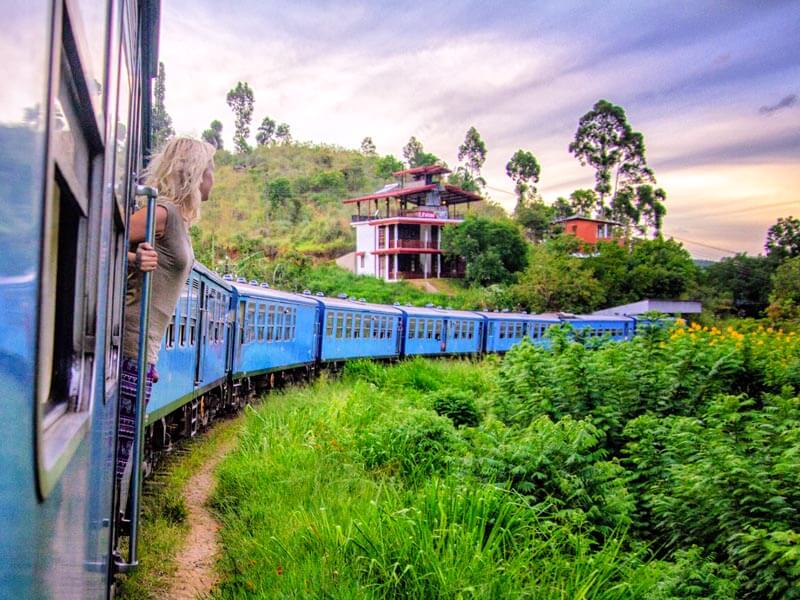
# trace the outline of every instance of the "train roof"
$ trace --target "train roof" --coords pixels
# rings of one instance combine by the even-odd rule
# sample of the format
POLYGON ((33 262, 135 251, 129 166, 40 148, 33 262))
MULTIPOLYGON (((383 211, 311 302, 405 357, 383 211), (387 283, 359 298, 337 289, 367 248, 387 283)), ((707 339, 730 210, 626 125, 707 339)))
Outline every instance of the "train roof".
POLYGON ((327 308, 338 308, 346 310, 354 310, 378 312, 395 315, 399 314, 397 307, 381 304, 371 303, 343 298, 320 296, 313 296, 312 298, 322 304, 327 308))
POLYGON ((525 321, 535 321, 556 322, 560 322, 560 319, 555 315, 550 313, 538 314, 533 314, 509 312, 478 311, 478 314, 494 320, 525 321))
POLYGON ((225 280, 217 273, 212 271, 200 262, 195 261, 192 268, 207 277, 230 292, 233 288, 230 282, 225 280))
POLYGON ((238 282, 232 285, 239 293, 239 295, 245 295, 253 297, 269 299, 277 299, 289 302, 316 306, 318 305, 317 298, 310 296, 255 285, 247 283, 238 282))
POLYGON ((399 306, 395 307, 410 316, 430 316, 439 317, 448 316, 472 319, 480 319, 481 315, 472 311, 467 311, 434 307, 399 306))
POLYGON ((583 322, 631 322, 635 320, 627 316, 603 315, 580 315, 568 313, 559 313, 557 314, 561 321, 566 322, 572 322, 576 321, 583 322))

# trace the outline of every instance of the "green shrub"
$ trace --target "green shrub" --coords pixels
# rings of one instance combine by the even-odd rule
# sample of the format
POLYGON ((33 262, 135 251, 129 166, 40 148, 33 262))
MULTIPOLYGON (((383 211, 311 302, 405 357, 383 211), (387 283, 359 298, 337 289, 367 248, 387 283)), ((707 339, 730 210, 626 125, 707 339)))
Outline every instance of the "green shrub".
POLYGON ((409 480, 414 481, 431 473, 444 471, 456 453, 456 448, 462 444, 449 419, 434 414, 426 410, 412 409, 408 411, 384 417, 361 433, 357 435, 357 444, 361 455, 367 468, 395 472, 409 480))
POLYGON ((480 414, 472 394, 465 391, 445 390, 432 395, 432 406, 436 413, 442 416, 449 418, 455 427, 468 426, 476 426, 480 421, 480 414))

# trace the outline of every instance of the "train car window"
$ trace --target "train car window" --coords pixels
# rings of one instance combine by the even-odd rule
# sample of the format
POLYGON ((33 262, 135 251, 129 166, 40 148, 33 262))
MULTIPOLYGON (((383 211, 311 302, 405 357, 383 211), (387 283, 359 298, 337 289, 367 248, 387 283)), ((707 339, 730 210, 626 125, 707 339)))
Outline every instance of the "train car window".
POLYGON ((461 322, 459 321, 452 321, 451 324, 452 335, 453 339, 458 339, 460 338, 461 328, 461 322))
POLYGON ((296 339, 296 334, 297 318, 298 310, 295 306, 292 311, 292 340, 296 339))
POLYGON ((248 302, 247 308, 246 327, 246 343, 254 342, 255 338, 256 314, 256 306, 254 302, 248 302))
POLYGON ((264 338, 266 315, 266 305, 259 303, 257 311, 257 342, 263 342, 264 338))
POLYGON ((291 312, 291 308, 287 306, 284 310, 284 331, 283 340, 291 340, 291 323, 292 319, 291 312))
POLYGON ((469 330, 469 337, 470 339, 474 339, 475 335, 475 322, 471 320, 469 330))
POLYGON ((500 339, 504 339, 506 334, 506 326, 505 322, 501 322, 499 326, 499 337, 500 339))
POLYGON ((435 325, 435 339, 437 340, 441 340, 442 338, 442 321, 440 320, 436 320, 435 325))
POLYGON ((416 319, 411 318, 409 319, 408 320, 408 339, 414 339, 415 335, 416 321, 416 319))
POLYGON ((384 339, 387 339, 391 337, 390 332, 390 318, 388 317, 383 317, 384 337, 384 339))
POLYGON ((351 313, 347 313, 345 317, 344 336, 345 338, 349 338, 353 337, 352 335, 353 321, 353 316, 351 313))
POLYGON ((341 340, 343 332, 344 315, 340 312, 336 312, 336 338, 341 340))
POLYGON ((417 338, 422 339, 425 337, 425 320, 421 319, 418 319, 417 324, 417 338))
POLYGON ((355 338, 361 338, 361 326, 362 314, 358 313, 354 315, 353 336, 355 338))
POLYGON ((432 339, 433 335, 433 320, 427 320, 426 323, 426 338, 428 339, 432 339))
POLYGON ((239 328, 238 339, 239 345, 245 344, 245 327, 246 305, 246 300, 240 300, 239 305, 239 311, 238 318, 239 328))
POLYGON ((190 345, 193 346, 196 344, 197 338, 198 312, 199 310, 199 293, 200 283, 198 279, 192 279, 191 300, 191 311, 189 315, 189 329, 190 345))
POLYGON ((283 335, 284 311, 282 305, 278 304, 276 307, 275 320, 276 318, 275 327, 275 332, 274 341, 282 341, 283 335))
POLYGON ((371 318, 369 314, 365 314, 362 320, 363 338, 368 339, 371 337, 371 318))
POLYGON ((335 315, 329 311, 326 316, 326 336, 330 338, 333 334, 334 324, 335 315))
POLYGON ((190 288, 190 280, 187 279, 179 305, 181 305, 179 331, 179 342, 180 346, 185 346, 187 341, 187 328, 189 308, 190 288))
POLYGON ((517 333, 516 337, 521 339, 524 335, 524 323, 520 322, 517 325, 517 333))
POLYGON ((168 350, 175 346, 175 314, 173 313, 169 324, 166 331, 165 338, 165 348, 168 350))
POLYGON ((490 322, 488 325, 488 337, 492 337, 494 334, 494 322, 490 322))
POLYGON ((266 336, 266 342, 272 342, 275 336, 274 334, 275 320, 276 307, 273 303, 268 306, 267 313, 266 336))

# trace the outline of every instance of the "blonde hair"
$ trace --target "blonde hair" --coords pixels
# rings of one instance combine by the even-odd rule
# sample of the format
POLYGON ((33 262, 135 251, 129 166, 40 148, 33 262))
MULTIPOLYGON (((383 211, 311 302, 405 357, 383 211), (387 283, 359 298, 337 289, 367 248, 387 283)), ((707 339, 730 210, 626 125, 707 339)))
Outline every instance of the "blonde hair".
POLYGON ((208 143, 187 137, 177 137, 168 140, 161 150, 153 155, 145 171, 147 184, 157 188, 160 197, 177 205, 186 224, 191 225, 199 221, 201 200, 200 186, 205 171, 214 165, 213 158, 217 148, 208 143))

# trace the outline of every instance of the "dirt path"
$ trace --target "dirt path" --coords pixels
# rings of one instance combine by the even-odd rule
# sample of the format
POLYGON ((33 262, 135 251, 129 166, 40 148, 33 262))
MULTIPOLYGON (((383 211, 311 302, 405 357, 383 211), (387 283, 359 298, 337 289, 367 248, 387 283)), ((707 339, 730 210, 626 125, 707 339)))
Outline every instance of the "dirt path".
POLYGON ((214 469, 219 462, 236 444, 235 438, 220 446, 217 453, 195 474, 187 482, 184 494, 188 515, 189 532, 184 544, 175 557, 177 569, 170 583, 168 596, 169 600, 194 600, 206 598, 218 581, 217 573, 215 568, 219 553, 218 533, 221 526, 205 506, 214 486, 214 469))

